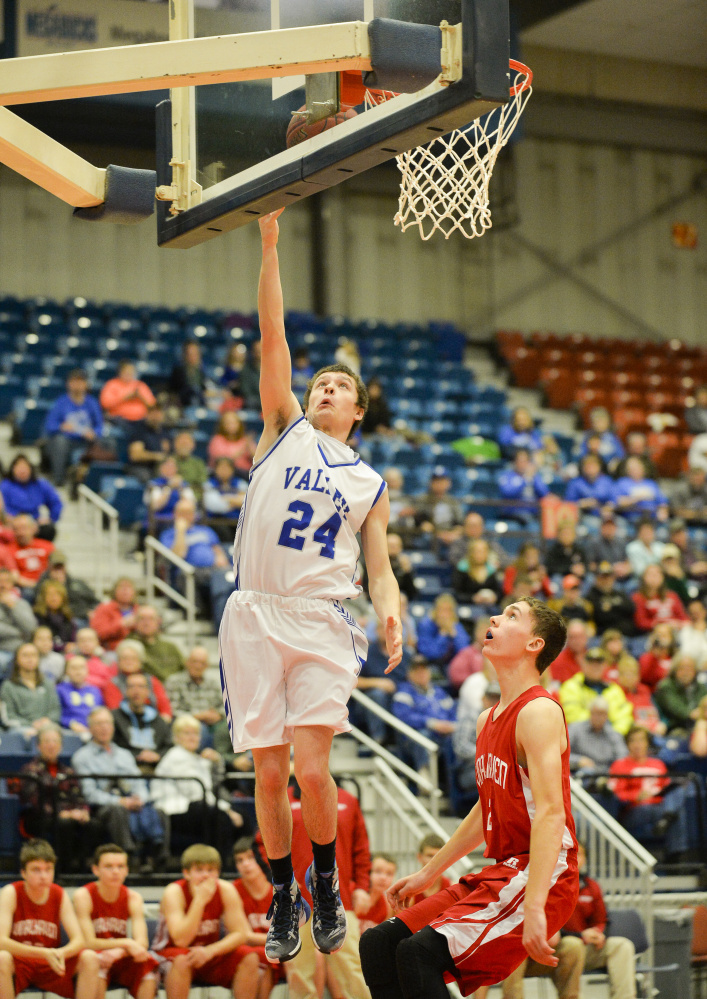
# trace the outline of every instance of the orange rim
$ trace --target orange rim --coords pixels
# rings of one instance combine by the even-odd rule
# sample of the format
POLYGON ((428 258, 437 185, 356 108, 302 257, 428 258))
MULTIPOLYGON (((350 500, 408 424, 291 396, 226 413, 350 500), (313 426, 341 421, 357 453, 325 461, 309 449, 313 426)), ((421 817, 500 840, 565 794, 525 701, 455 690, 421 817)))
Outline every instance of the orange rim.
POLYGON ((513 97, 527 89, 532 85, 533 74, 529 67, 517 60, 509 59, 509 68, 518 74, 523 74, 524 78, 510 87, 510 96, 513 97))

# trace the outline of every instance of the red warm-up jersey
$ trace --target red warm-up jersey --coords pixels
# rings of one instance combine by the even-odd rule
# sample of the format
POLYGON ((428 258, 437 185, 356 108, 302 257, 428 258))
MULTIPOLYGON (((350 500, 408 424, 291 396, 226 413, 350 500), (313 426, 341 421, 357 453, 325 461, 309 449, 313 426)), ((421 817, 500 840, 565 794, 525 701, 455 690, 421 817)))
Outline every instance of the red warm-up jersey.
POLYGON ((585 876, 580 876, 580 884, 578 900, 573 914, 563 928, 563 934, 574 935, 580 935, 586 929, 591 927, 599 929, 603 933, 606 927, 607 919, 607 914, 600 886, 592 879, 585 876))
MULTIPOLYGON (((223 904, 219 887, 204 908, 201 921, 196 934, 189 944, 189 947, 207 946, 218 941, 220 937, 220 925, 223 912, 223 904)), ((154 943, 151 949, 156 952, 168 948, 178 947, 170 936, 164 916, 161 913, 154 943)), ((177 883, 183 893, 185 901, 185 912, 189 907, 192 901, 192 894, 186 879, 179 879, 177 883)))
POLYGON ((34 903, 28 896, 24 881, 13 882, 16 894, 16 903, 11 934, 11 939, 32 946, 48 948, 58 948, 60 941, 60 913, 64 892, 60 886, 54 883, 50 885, 47 900, 41 904, 34 903))
POLYGON ((273 897, 272 885, 262 898, 256 899, 249 892, 241 880, 239 879, 233 882, 241 898, 246 916, 253 932, 268 932, 271 920, 266 917, 273 897))
MULTIPOLYGON (((535 805, 528 775, 517 761, 516 725, 519 712, 527 703, 539 697, 555 700, 538 684, 524 692, 495 717, 498 708, 491 710, 477 740, 476 753, 476 777, 482 810, 484 834, 486 845, 484 856, 500 861, 529 854, 530 849, 530 832, 535 813, 535 805)), ((571 805, 569 759, 570 753, 568 736, 566 749, 562 756, 562 779, 565 822, 561 849, 567 852, 567 860, 570 867, 576 867, 576 853, 577 845, 571 805)))
POLYGON ((100 894, 97 882, 91 882, 85 886, 91 898, 92 908, 91 916, 95 935, 98 939, 126 938, 128 934, 128 921, 130 917, 128 907, 129 891, 123 884, 119 890, 118 899, 112 903, 105 901, 100 894))

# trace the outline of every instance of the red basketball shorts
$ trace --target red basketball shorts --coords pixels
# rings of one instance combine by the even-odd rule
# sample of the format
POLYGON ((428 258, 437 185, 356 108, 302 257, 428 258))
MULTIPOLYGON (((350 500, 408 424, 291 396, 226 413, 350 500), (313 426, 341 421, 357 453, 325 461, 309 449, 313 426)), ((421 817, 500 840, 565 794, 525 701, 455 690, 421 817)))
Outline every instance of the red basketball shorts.
MULTIPOLYGON (((230 952, 218 955, 200 967, 193 969, 192 986, 206 986, 210 985, 219 986, 230 989, 232 980, 242 959, 257 949, 243 945, 230 952)), ((167 973, 176 956, 189 953, 189 948, 166 947, 157 954, 162 966, 162 970, 167 973)))
POLYGON ((14 972, 15 990, 16 996, 30 986, 44 992, 51 992, 69 999, 73 999, 75 991, 74 978, 77 974, 78 956, 74 956, 66 959, 64 975, 58 976, 43 959, 14 957, 14 972))
POLYGON ((146 979, 158 979, 157 969, 159 965, 158 960, 151 955, 144 961, 135 961, 131 956, 127 955, 112 964, 107 975, 109 989, 118 988, 126 988, 132 996, 136 997, 141 984, 146 979))

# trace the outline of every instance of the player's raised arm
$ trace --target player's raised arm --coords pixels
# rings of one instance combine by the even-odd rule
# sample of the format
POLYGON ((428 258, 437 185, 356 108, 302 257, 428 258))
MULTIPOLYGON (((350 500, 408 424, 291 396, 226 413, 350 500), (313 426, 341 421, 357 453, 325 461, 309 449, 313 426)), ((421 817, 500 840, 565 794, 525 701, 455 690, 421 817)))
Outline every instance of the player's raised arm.
POLYGON ((525 757, 535 808, 535 815, 531 827, 528 881, 525 894, 525 912, 523 944, 531 958, 542 964, 555 966, 559 963, 548 942, 545 908, 553 874, 561 848, 566 819, 563 798, 561 757, 567 745, 565 725, 561 708, 548 698, 539 698, 524 705, 518 716, 516 731, 520 763, 521 751, 525 757))
POLYGON ((361 528, 361 535, 369 583, 369 595, 379 619, 386 624, 386 643, 389 661, 386 673, 392 670, 400 663, 403 652, 400 598, 399 586, 391 568, 388 552, 386 534, 390 510, 390 505, 387 490, 385 490, 367 516, 361 528))
POLYGON ((264 434, 255 456, 258 461, 264 443, 266 451, 279 434, 301 411, 301 407, 291 388, 291 358, 285 334, 283 295, 281 285, 277 247, 279 229, 277 219, 281 211, 264 216, 260 221, 262 244, 262 261, 258 293, 258 303, 262 350, 260 374, 260 395, 265 427, 264 434))

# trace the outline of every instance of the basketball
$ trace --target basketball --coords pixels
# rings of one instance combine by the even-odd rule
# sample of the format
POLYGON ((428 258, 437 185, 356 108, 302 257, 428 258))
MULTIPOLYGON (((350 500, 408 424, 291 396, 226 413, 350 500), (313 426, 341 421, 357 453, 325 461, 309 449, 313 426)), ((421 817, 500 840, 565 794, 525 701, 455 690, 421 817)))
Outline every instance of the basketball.
POLYGON ((343 109, 333 115, 308 124, 307 108, 303 106, 297 112, 293 114, 287 130, 286 145, 288 149, 328 129, 333 128, 350 118, 356 116, 357 112, 352 108, 343 109))

